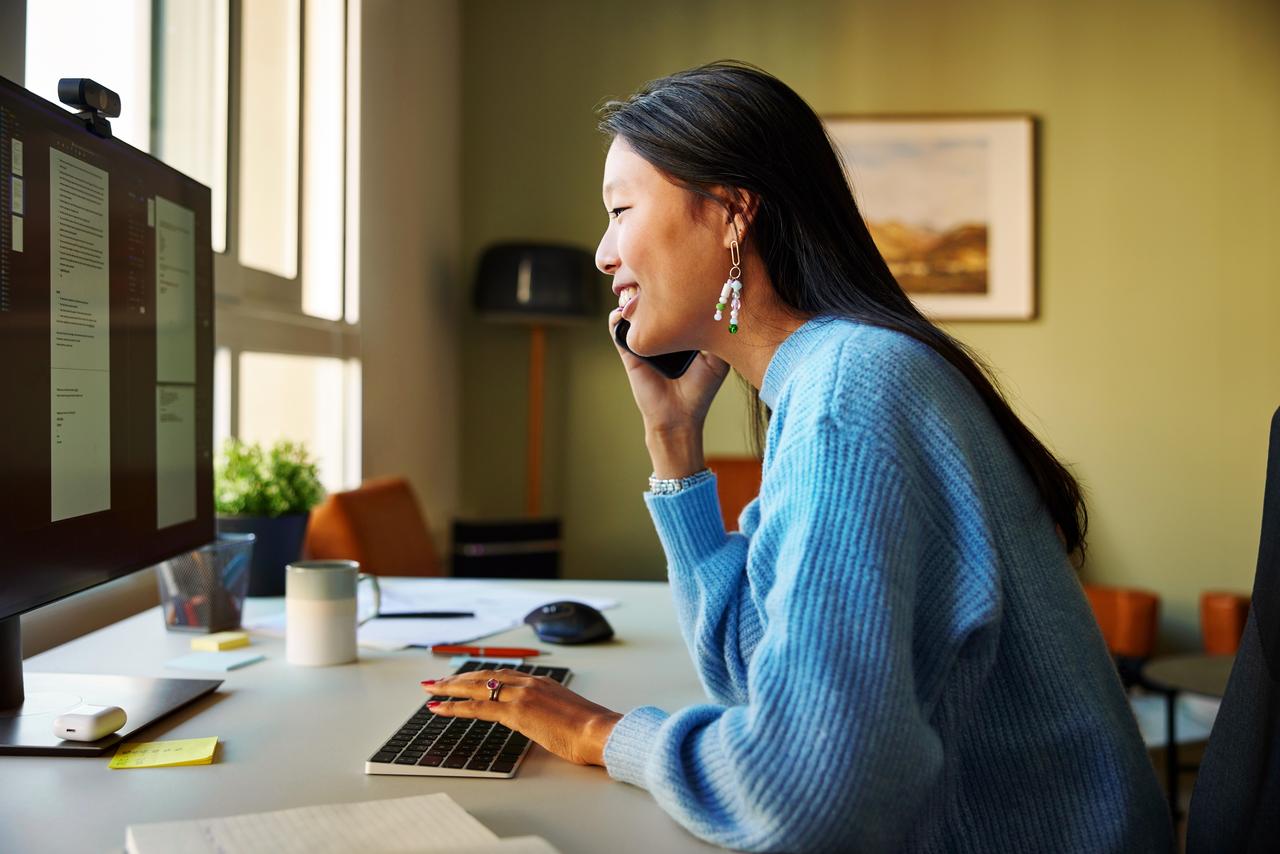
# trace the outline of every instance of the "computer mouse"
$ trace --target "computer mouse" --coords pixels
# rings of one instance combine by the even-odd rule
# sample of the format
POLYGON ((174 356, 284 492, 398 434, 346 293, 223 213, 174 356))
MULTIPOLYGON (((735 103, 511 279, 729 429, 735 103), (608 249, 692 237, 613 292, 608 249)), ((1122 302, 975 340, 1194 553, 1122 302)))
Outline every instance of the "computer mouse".
POLYGON ((604 641, 613 637, 613 629, 601 613, 591 606, 576 601, 558 601, 534 609, 524 618, 524 622, 532 626, 539 639, 548 643, 565 644, 579 644, 604 641))

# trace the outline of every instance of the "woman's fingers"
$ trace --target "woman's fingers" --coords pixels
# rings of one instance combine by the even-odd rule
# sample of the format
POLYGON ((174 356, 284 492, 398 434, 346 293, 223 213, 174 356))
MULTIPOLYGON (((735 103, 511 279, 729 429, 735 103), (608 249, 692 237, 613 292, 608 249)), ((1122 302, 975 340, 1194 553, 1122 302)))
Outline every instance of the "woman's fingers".
POLYGON ((444 717, 471 718, 497 722, 523 734, 562 758, 581 764, 602 764, 604 743, 620 715, 585 699, 551 679, 526 674, 513 670, 471 672, 422 683, 425 693, 449 699, 434 700, 428 704, 429 711, 444 717), (501 683, 497 700, 490 700, 491 690, 487 684, 491 678, 501 683))
POLYGON ((490 721, 502 722, 508 713, 509 704, 486 700, 468 699, 459 701, 442 701, 428 703, 428 707, 433 713, 441 716, 459 718, 473 718, 490 721))
POLYGON ((424 690, 429 694, 467 699, 488 700, 491 690, 486 684, 490 678, 495 679, 502 684, 501 692, 514 687, 524 687, 536 678, 513 670, 489 670, 472 672, 450 676, 440 680, 428 680, 421 683, 424 690))

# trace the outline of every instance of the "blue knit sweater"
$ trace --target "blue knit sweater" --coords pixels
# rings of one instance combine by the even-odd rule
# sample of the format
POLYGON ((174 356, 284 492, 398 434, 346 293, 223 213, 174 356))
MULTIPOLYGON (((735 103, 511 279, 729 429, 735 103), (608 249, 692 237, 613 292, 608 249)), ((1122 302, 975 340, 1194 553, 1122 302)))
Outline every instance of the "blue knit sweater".
POLYGON ((649 790, 667 812, 697 836, 727 847, 766 851, 1170 851, 1173 838, 1166 806, 1105 646, 1051 520, 1024 469, 970 383, 934 351, 906 336, 842 319, 816 318, 779 346, 765 375, 760 397, 772 408, 760 495, 741 512, 738 532, 725 533, 713 480, 671 496, 645 496, 666 554, 681 629, 710 701, 670 713, 649 706, 622 717, 604 749, 610 775, 649 790))

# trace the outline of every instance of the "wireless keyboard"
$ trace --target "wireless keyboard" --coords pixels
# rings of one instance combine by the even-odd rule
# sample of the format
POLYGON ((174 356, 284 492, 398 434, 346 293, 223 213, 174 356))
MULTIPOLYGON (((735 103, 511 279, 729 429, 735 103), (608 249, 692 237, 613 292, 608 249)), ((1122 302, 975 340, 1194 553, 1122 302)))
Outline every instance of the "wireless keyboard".
MULTIPOLYGON (((449 697, 433 696, 424 701, 403 726, 399 727, 365 764, 365 774, 509 778, 513 776, 531 745, 528 738, 500 724, 474 719, 451 718, 434 715, 424 704, 430 700, 453 701, 449 697)), ((546 676, 562 684, 567 684, 571 674, 568 668, 527 665, 514 666, 492 661, 470 660, 463 663, 454 673, 464 673, 478 670, 511 669, 532 675, 546 676)))

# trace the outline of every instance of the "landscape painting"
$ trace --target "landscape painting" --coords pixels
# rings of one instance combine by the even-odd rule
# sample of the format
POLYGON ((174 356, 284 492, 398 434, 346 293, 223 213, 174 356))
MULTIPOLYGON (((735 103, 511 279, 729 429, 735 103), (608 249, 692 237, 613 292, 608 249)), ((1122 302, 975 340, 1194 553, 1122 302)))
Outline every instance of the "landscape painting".
POLYGON ((1028 319, 1035 315, 1033 210, 1033 123, 1029 116, 989 118, 971 117, 942 118, 830 117, 824 121, 843 158, 859 207, 877 246, 900 285, 924 312, 935 319, 1028 319))

